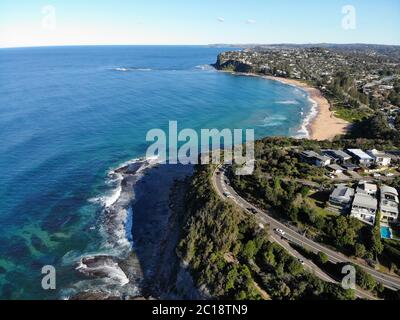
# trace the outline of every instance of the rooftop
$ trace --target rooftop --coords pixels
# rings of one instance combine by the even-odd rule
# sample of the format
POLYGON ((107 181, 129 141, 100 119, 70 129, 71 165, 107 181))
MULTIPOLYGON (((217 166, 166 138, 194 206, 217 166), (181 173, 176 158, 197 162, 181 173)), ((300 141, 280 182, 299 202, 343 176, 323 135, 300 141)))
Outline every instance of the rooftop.
POLYGON ((349 200, 354 196, 355 192, 353 188, 350 188, 346 186, 337 186, 334 190, 331 195, 332 198, 342 198, 349 199, 349 200))
POLYGON ((362 207, 364 208, 376 210, 378 205, 377 199, 376 199, 371 196, 367 194, 359 193, 357 193, 354 198, 353 205, 354 206, 362 207))
POLYGON ((397 196, 399 195, 397 189, 394 188, 389 186, 383 185, 381 188, 381 194, 392 194, 397 196))
POLYGON ((343 151, 341 150, 324 150, 324 154, 325 153, 335 158, 340 159, 351 159, 351 156, 343 151))
POLYGON ((362 150, 360 149, 348 149, 348 153, 349 152, 353 154, 360 159, 365 160, 373 160, 373 158, 362 150))

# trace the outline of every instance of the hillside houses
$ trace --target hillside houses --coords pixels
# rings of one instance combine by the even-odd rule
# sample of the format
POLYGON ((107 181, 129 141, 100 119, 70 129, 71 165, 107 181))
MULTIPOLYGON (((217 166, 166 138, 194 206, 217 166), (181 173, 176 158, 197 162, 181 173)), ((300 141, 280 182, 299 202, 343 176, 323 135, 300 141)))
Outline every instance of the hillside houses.
POLYGON ((347 172, 352 178, 354 171, 363 171, 382 169, 387 168, 391 165, 393 156, 381 151, 375 149, 369 150, 365 152, 360 149, 352 149, 340 150, 322 149, 320 153, 318 153, 312 150, 307 150, 300 153, 300 161, 323 168, 326 168, 330 173, 340 175, 347 172))
POLYGON ((384 185, 379 188, 376 184, 365 182, 361 182, 354 188, 344 185, 339 185, 334 189, 329 198, 329 203, 331 210, 340 212, 344 214, 348 214, 352 217, 357 219, 367 224, 374 225, 376 221, 376 217, 378 210, 381 212, 381 222, 385 224, 396 223, 398 222, 399 214, 399 198, 398 191, 394 188, 384 185))

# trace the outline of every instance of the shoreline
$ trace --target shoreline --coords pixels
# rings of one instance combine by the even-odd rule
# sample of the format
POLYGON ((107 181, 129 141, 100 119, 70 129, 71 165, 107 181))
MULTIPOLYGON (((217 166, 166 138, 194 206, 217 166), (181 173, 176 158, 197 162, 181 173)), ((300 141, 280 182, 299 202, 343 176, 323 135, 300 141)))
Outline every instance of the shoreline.
POLYGON ((310 117, 306 117, 302 125, 307 130, 307 135, 306 139, 321 141, 326 140, 333 140, 336 136, 345 134, 349 131, 351 124, 343 119, 337 118, 331 110, 331 105, 327 98, 323 96, 320 90, 305 83, 299 80, 284 78, 280 77, 256 74, 257 73, 249 73, 230 71, 220 70, 216 69, 219 71, 233 74, 234 75, 239 75, 263 78, 264 79, 275 81, 298 88, 306 92, 310 101, 315 105, 314 109, 313 106, 309 112, 310 117))
POLYGON ((331 106, 327 98, 323 96, 320 90, 305 83, 299 80, 283 78, 271 76, 262 76, 264 78, 300 88, 307 92, 311 101, 316 104, 316 115, 312 117, 307 125, 307 129, 309 133, 309 139, 319 141, 334 139, 337 135, 342 135, 348 132, 351 124, 343 119, 337 118, 331 110, 331 106))

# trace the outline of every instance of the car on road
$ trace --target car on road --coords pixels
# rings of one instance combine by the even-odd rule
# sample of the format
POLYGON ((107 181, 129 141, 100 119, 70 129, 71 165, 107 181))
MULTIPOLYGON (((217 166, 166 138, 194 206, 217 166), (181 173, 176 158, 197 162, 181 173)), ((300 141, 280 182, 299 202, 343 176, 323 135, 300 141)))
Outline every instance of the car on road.
POLYGON ((373 177, 377 178, 381 177, 381 174, 377 173, 376 173, 372 175, 374 176, 373 177))
POLYGON ((298 260, 301 265, 305 265, 305 264, 304 260, 303 260, 299 258, 298 260))
POLYGON ((222 194, 226 197, 230 197, 232 195, 230 193, 226 192, 225 192, 222 194))
POLYGON ((388 173, 387 172, 386 177, 392 177, 395 175, 392 173, 388 173))
POLYGON ((248 208, 248 212, 249 211, 254 214, 257 214, 259 212, 254 208, 248 208))
POLYGON ((278 228, 274 230, 276 233, 282 236, 284 236, 286 233, 281 229, 278 228))

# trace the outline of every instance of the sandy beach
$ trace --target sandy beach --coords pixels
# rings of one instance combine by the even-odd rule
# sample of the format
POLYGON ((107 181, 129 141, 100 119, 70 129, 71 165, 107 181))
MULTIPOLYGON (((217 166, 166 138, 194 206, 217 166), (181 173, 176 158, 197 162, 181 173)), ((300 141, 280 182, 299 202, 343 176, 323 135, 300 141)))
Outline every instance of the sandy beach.
POLYGON ((317 114, 311 121, 307 129, 310 134, 310 139, 321 141, 324 140, 330 140, 339 135, 346 133, 350 125, 347 121, 337 118, 330 109, 329 101, 326 99, 318 89, 311 87, 304 83, 298 80, 289 79, 269 76, 264 77, 271 80, 279 81, 283 83, 299 87, 306 91, 310 95, 310 99, 314 101, 317 105, 317 114))

